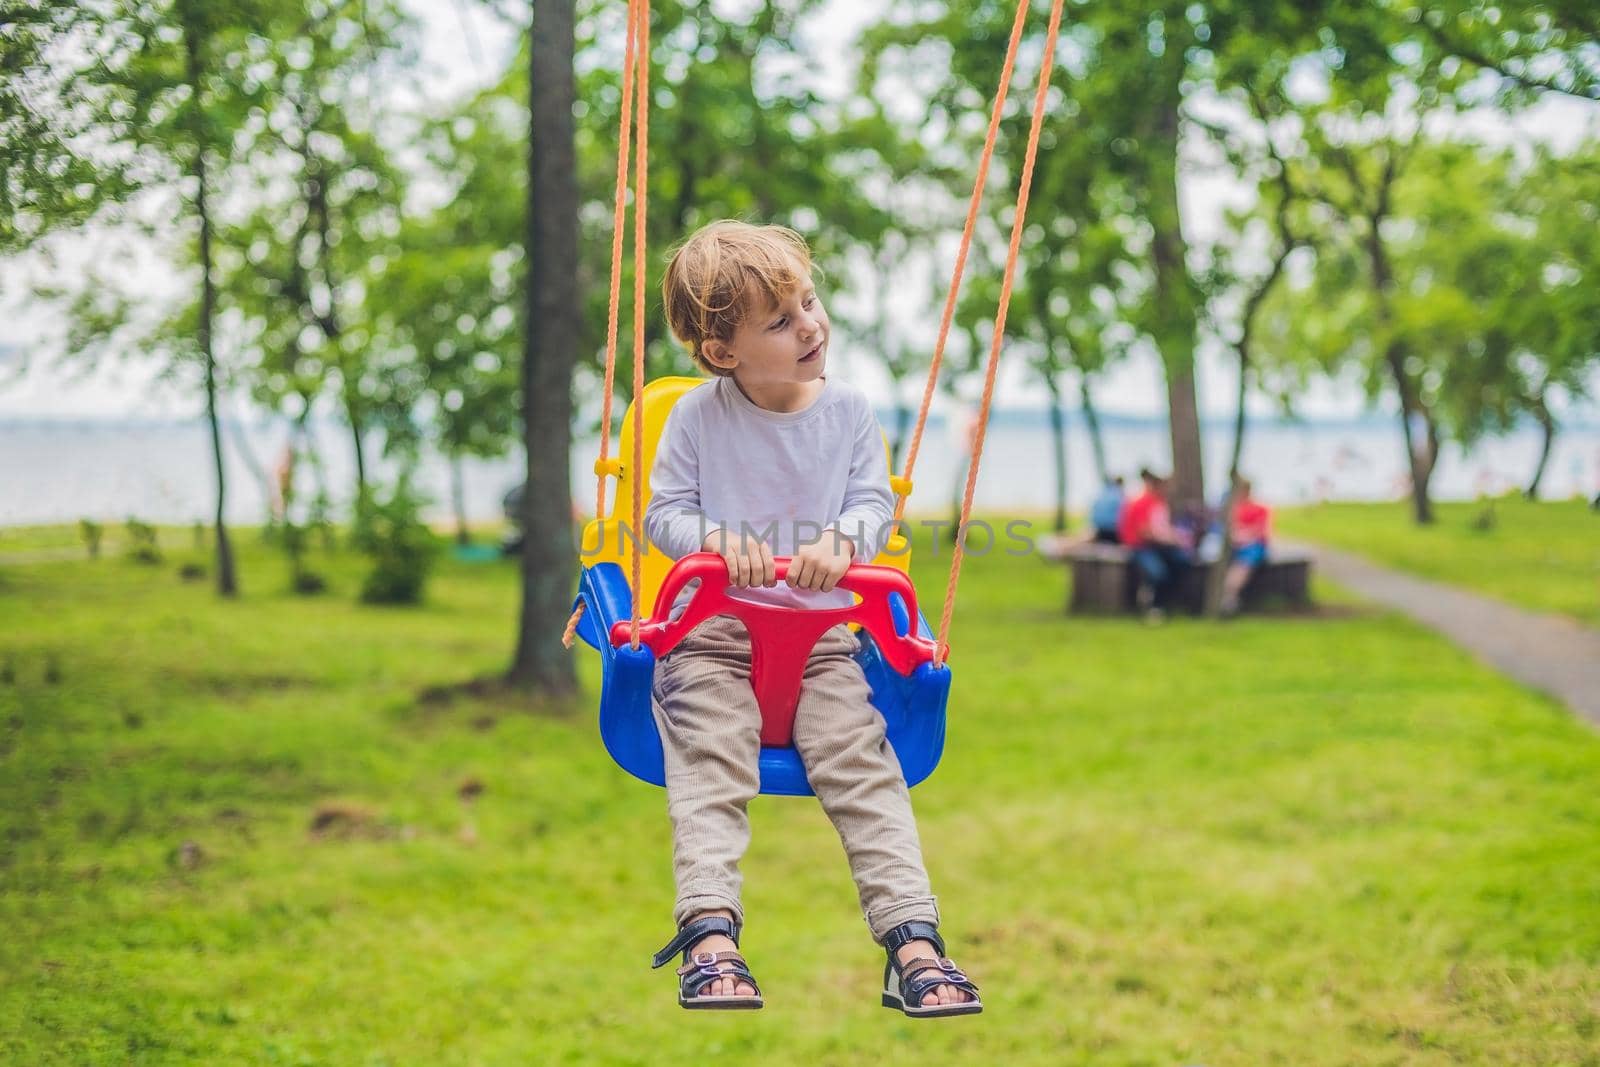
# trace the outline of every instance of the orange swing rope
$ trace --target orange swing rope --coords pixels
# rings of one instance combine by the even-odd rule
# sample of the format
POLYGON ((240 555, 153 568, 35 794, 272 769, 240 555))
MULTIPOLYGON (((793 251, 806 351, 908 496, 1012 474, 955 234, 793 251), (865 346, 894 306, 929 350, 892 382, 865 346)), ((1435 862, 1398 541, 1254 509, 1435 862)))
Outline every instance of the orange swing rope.
MULTIPOLYGON (((1020 247, 1042 123, 1059 32, 1063 0, 1053 0, 1032 112, 1000 296, 992 333, 984 386, 953 555, 933 661, 937 668, 948 653, 948 636, 953 614, 956 592, 993 396, 1008 309, 1020 247)), ((947 301, 946 329, 955 294, 953 290, 947 301)), ((1018 13, 1025 7, 1028 0, 1021 0, 1018 13)))
MULTIPOLYGON (((619 123, 619 149, 614 198, 613 231, 605 368, 602 403, 600 455, 596 462, 596 519, 604 519, 606 477, 621 474, 621 461, 609 459, 609 438, 614 390, 622 263, 626 217, 627 173, 633 124, 639 127, 635 174, 635 208, 634 349, 633 398, 642 394, 644 371, 645 243, 644 238, 647 215, 649 41, 647 0, 629 0, 619 123)), ((642 468, 642 406, 634 403, 633 470, 642 468)), ((633 478, 632 515, 636 544, 642 527, 642 478, 633 478)), ((580 600, 561 634, 563 646, 570 649, 585 606, 580 600)), ((630 628, 630 647, 639 648, 640 607, 635 597, 630 628)), ((632 562, 632 588, 640 588, 641 562, 637 551, 632 562)))

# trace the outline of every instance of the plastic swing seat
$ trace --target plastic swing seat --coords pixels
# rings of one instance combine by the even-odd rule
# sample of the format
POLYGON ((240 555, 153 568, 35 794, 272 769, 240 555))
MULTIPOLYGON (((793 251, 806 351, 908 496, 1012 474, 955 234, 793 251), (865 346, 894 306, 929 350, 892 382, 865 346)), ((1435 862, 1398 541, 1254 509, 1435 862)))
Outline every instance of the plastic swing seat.
MULTIPOLYGON (((698 553, 674 562, 625 527, 614 515, 588 523, 583 535, 577 635, 601 653, 603 678, 599 717, 602 740, 615 762, 629 774, 657 786, 664 785, 663 753, 650 701, 655 665, 693 628, 713 615, 730 614, 744 622, 752 641, 751 683, 763 718, 759 792, 769 795, 812 795, 800 757, 792 744, 792 727, 803 670, 815 641, 827 630, 844 622, 861 626, 859 661, 909 787, 929 777, 942 754, 951 674, 947 664, 935 668, 933 632, 918 609, 915 591, 906 572, 910 556, 905 540, 897 533, 874 564, 854 564, 838 584, 856 599, 848 608, 805 610, 741 600, 728 594, 725 563, 715 554, 698 553), (634 552, 642 546, 640 604, 654 604, 653 614, 641 620, 638 649, 632 648, 629 635, 634 599, 628 580, 634 552), (693 581, 700 582, 679 619, 668 617, 678 594, 693 581)), ((674 401, 704 381, 696 378, 661 378, 647 385, 637 402, 643 405, 643 470, 650 469, 659 435, 674 401)), ((597 462, 596 471, 617 476, 616 501, 631 500, 632 473, 615 460, 597 462)), ((632 418, 624 417, 620 455, 631 455, 632 418)), ((778 560, 778 579, 783 580, 788 560, 778 560)), ((639 487, 648 500, 648 479, 639 487)))

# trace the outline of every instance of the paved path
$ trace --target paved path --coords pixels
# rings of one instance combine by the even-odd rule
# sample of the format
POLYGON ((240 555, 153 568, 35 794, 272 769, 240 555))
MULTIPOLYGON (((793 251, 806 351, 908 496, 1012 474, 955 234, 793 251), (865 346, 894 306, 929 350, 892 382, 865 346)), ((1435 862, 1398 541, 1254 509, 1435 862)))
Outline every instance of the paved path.
POLYGON ((1365 597, 1399 611, 1436 630, 1511 678, 1554 697, 1594 724, 1600 727, 1600 632, 1568 618, 1524 610, 1481 595, 1379 566, 1358 556, 1319 545, 1298 545, 1311 553, 1321 574, 1365 597))

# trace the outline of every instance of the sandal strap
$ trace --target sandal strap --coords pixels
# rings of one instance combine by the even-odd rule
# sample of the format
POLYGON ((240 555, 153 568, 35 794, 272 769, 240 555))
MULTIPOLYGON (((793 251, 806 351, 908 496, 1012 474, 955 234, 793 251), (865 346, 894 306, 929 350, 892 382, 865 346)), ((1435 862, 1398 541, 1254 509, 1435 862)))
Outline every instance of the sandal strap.
POLYGON ((897 926, 884 935, 882 942, 892 962, 899 948, 912 941, 923 940, 930 942, 942 958, 946 952, 945 944, 934 924, 921 921, 912 921, 897 926))
POLYGON ((729 937, 737 946, 740 938, 741 926, 730 919, 720 916, 704 916, 680 927, 673 939, 652 957, 652 968, 659 968, 670 962, 672 958, 680 952, 684 954, 684 962, 688 961, 689 948, 711 934, 719 934, 729 937))
POLYGON ((750 985, 755 991, 754 996, 761 996, 760 987, 742 957, 735 952, 718 953, 697 953, 677 972, 680 978, 680 989, 683 996, 689 999, 697 998, 707 985, 721 978, 730 978, 750 985))
POLYGON ((903 1000, 907 1003, 920 1003, 924 995, 941 985, 949 985, 972 995, 974 999, 978 999, 978 987, 951 959, 941 957, 937 960, 920 957, 906 963, 899 982, 903 1000))
POLYGON ((729 952, 711 953, 693 953, 688 960, 676 971, 680 976, 688 974, 694 971, 698 968, 709 967, 724 963, 732 963, 738 966, 747 967, 747 962, 738 952, 729 952))

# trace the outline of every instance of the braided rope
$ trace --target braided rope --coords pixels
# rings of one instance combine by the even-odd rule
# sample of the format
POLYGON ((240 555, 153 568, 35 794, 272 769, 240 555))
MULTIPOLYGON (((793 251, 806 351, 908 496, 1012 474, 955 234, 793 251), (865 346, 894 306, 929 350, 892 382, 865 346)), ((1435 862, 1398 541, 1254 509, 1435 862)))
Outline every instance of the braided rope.
POLYGON ((981 202, 997 139, 998 129, 1012 76, 1030 0, 1019 0, 972 192, 927 380, 918 416, 907 452, 902 483, 903 491, 897 491, 894 523, 897 528, 903 517, 923 434, 937 382, 981 202))
POLYGON ((563 647, 570 650, 573 646, 575 634, 581 619, 585 611, 586 603, 580 600, 565 626, 561 640, 563 647))
POLYGON ((648 150, 648 119, 650 60, 649 10, 646 0, 637 0, 637 39, 635 92, 637 135, 635 183, 635 219, 634 240, 635 262, 633 396, 632 515, 634 542, 631 571, 632 605, 630 629, 630 648, 636 651, 640 648, 640 593, 642 586, 642 492, 644 479, 643 462, 643 401, 645 352, 645 301, 648 150))
POLYGON ((948 639, 969 522, 1004 337, 1004 331, 1019 253, 1041 128, 1061 19, 1063 0, 1053 0, 1044 51, 1035 96, 999 302, 993 329, 976 435, 974 442, 946 594, 933 661, 937 668, 948 653, 948 639))
POLYGON ((600 456, 595 466, 597 478, 595 514, 597 521, 605 518, 605 486, 613 399, 625 223, 625 204, 627 188, 627 165, 630 155, 631 125, 629 111, 634 91, 633 83, 636 64, 637 9, 642 0, 629 0, 625 58, 622 76, 622 103, 619 120, 619 147, 614 202, 612 251, 603 398, 601 419, 600 456))

